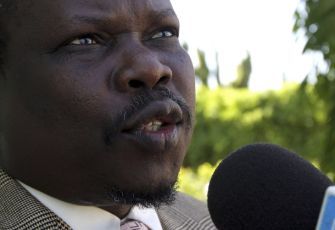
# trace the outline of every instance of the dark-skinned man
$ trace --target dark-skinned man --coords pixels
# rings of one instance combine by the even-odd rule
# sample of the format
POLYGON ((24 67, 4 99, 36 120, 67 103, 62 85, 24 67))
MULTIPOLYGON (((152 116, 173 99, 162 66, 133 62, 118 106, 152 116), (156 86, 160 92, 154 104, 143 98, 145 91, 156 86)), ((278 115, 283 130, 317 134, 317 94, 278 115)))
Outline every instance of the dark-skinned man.
POLYGON ((9 0, 0 0, 0 111, 0 168, 0 229, 129 229, 135 225, 142 229, 214 229, 204 204, 174 191, 177 176, 190 141, 193 128, 194 100, 194 71, 189 57, 180 45, 178 39, 179 23, 169 0, 9 0))

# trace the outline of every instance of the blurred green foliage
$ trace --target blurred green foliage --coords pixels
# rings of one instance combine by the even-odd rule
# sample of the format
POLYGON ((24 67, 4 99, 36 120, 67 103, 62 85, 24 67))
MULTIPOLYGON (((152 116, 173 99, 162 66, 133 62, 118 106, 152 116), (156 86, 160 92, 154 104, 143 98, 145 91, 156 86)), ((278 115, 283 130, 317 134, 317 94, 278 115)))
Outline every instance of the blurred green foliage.
POLYGON ((202 200, 206 200, 207 196, 207 192, 210 179, 216 167, 216 165, 212 165, 208 163, 203 163, 195 170, 190 169, 192 168, 182 168, 179 174, 178 186, 178 190, 191 195, 196 198, 202 200))
POLYGON ((196 75, 203 85, 208 86, 209 70, 205 57, 205 52, 198 49, 197 52, 198 56, 199 64, 197 68, 195 68, 195 73, 196 75))
POLYGON ((318 144, 323 147, 320 152, 320 161, 322 169, 327 172, 333 172, 335 169, 335 150, 334 146, 335 142, 335 104, 334 100, 335 96, 335 32, 334 28, 335 22, 335 0, 302 0, 302 3, 306 6, 302 9, 299 8, 296 12, 296 18, 295 31, 303 30, 308 39, 304 50, 318 51, 322 53, 324 58, 328 65, 329 69, 326 73, 320 73, 317 68, 317 82, 315 86, 315 90, 318 95, 323 101, 325 105, 325 112, 327 115, 327 123, 324 128, 326 132, 325 138, 318 144))
POLYGON ((248 53, 247 57, 238 65, 237 70, 237 77, 235 81, 231 83, 231 86, 235 88, 247 88, 249 84, 250 76, 252 69, 251 61, 251 57, 249 53, 248 53))
POLYGON ((204 53, 199 51, 199 65, 196 70, 196 75, 202 84, 197 91, 197 101, 196 124, 192 142, 185 160, 179 179, 180 190, 190 194, 200 199, 205 199, 208 183, 216 164, 231 152, 244 145, 257 142, 268 142, 280 145, 297 153, 314 164, 327 174, 333 180, 335 173, 335 41, 335 0, 301 0, 303 7, 299 7, 296 12, 296 23, 293 31, 303 31, 308 39, 304 51, 316 51, 321 52, 328 66, 328 72, 322 72, 316 67, 317 80, 315 84, 308 84, 307 79, 301 84, 285 85, 280 91, 252 92, 247 87, 252 67, 250 57, 242 61, 239 67, 237 79, 228 87, 223 87, 218 80, 217 89, 209 89, 207 85, 210 71, 207 66, 204 53))
MULTIPOLYGON (((254 92, 248 89, 228 88, 218 87, 214 90, 204 86, 199 87, 197 91, 197 101, 196 124, 192 142, 179 177, 179 190, 187 193, 201 200, 206 200, 207 188, 211 176, 218 163, 230 153, 244 145, 259 142, 267 142, 283 146, 299 154, 304 158, 312 162, 315 166, 320 167, 323 151, 323 144, 328 134, 326 127, 328 123, 326 110, 327 104, 317 95, 313 85, 308 85, 305 81, 305 84, 287 84, 280 91, 254 92)), ((332 170, 327 170, 328 176, 333 179, 335 168, 332 170)))
POLYGON ((325 104, 317 96, 311 85, 297 85, 287 85, 280 90, 276 91, 258 92, 253 92, 247 89, 225 88, 219 87, 213 90, 203 86, 199 87, 197 91, 197 101, 196 124, 192 142, 185 160, 184 165, 191 168, 195 169, 204 162, 208 162, 213 165, 232 151, 244 145, 257 142, 268 142, 281 145, 303 155, 304 158, 315 161, 319 161, 319 156, 322 151, 320 144, 325 138, 325 127, 327 120, 325 109, 325 104))

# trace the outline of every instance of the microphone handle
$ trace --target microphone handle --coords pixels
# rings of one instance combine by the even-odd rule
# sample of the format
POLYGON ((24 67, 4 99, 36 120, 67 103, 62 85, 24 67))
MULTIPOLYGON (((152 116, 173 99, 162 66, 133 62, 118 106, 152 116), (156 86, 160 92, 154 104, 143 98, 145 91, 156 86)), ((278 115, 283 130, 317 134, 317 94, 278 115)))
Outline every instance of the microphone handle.
POLYGON ((317 225, 316 230, 335 230, 335 186, 330 186, 326 191, 326 193, 323 202, 317 225))

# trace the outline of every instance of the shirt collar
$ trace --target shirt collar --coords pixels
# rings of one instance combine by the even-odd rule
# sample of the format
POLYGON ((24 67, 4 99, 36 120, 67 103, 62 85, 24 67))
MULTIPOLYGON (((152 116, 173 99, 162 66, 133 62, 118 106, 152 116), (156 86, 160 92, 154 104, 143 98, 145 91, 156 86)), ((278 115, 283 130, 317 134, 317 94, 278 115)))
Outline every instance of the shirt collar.
POLYGON ((127 217, 122 220, 110 213, 102 209, 95 207, 91 206, 87 206, 77 205, 66 202, 60 200, 45 194, 19 181, 20 184, 27 190, 38 200, 62 219, 72 228, 75 230, 89 230, 93 229, 100 230, 109 230, 113 229, 118 230, 122 221, 129 219, 139 220, 153 230, 163 230, 157 213, 155 209, 151 208, 142 208, 135 206, 132 208, 127 217))

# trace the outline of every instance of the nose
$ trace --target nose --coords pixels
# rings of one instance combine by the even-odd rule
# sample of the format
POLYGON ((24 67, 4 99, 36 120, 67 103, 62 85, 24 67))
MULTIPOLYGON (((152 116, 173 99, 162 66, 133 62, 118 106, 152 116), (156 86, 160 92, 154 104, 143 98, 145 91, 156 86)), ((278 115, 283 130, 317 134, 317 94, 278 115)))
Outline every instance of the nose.
POLYGON ((120 61, 120 68, 116 71, 116 75, 114 78, 118 87, 121 91, 134 91, 145 88, 152 89, 157 86, 166 85, 172 78, 172 71, 170 67, 165 64, 159 59, 159 55, 146 47, 136 47, 132 46, 128 51, 123 50, 123 54, 120 61))

